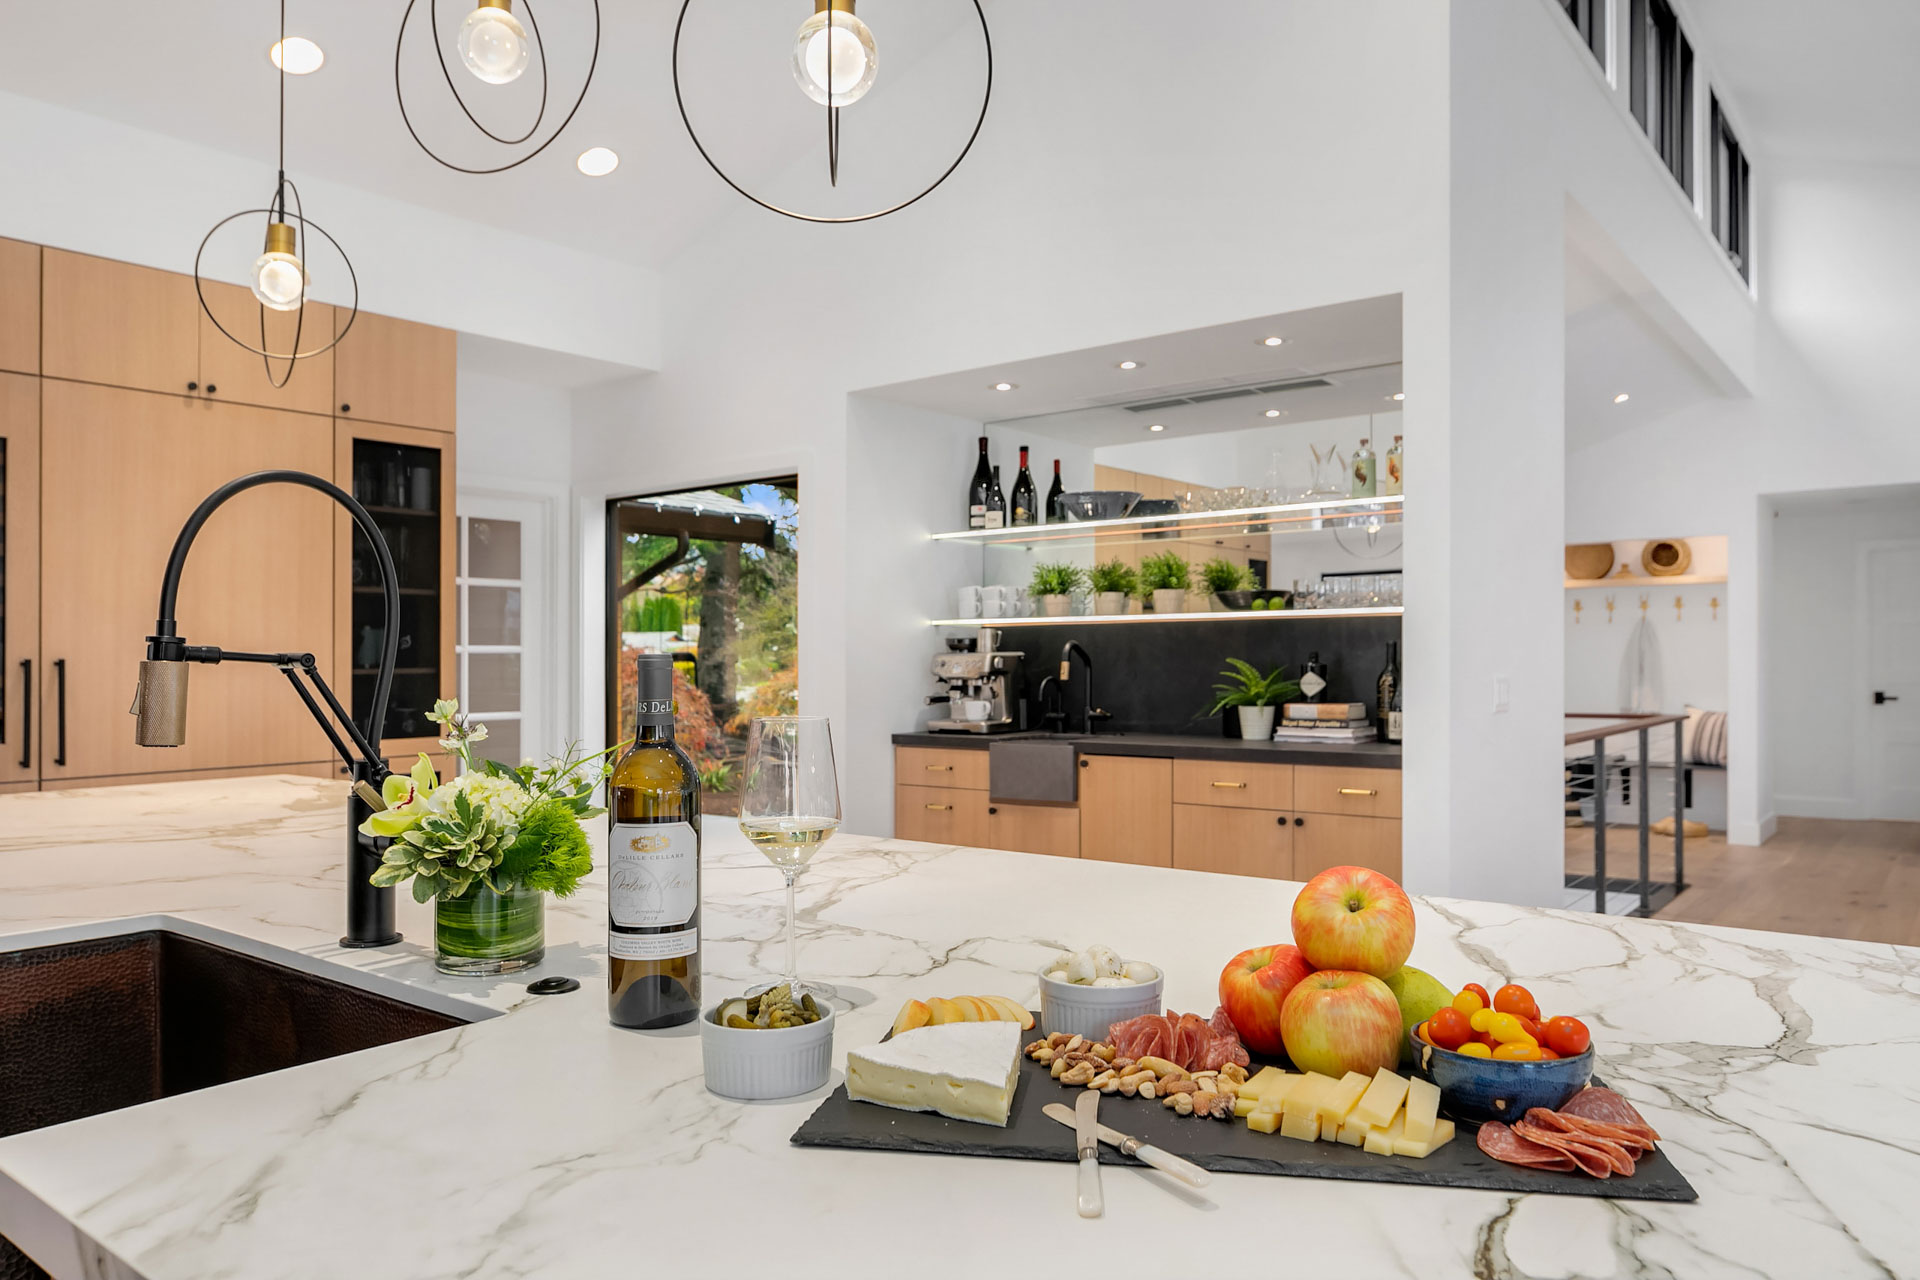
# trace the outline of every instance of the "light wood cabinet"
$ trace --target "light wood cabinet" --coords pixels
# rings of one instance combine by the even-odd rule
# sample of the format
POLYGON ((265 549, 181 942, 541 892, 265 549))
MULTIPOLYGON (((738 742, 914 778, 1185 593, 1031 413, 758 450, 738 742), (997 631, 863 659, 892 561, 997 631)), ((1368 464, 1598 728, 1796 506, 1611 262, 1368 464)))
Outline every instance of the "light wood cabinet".
POLYGON ((1350 865, 1368 867, 1398 880, 1401 876, 1401 822, 1397 819, 1346 816, 1317 813, 1301 813, 1293 830, 1293 879, 1305 880, 1331 867, 1350 865))
MULTIPOLYGON (((50 379, 42 383, 41 656, 36 720, 43 722, 40 776, 48 782, 136 774, 325 761, 333 750, 277 669, 250 663, 192 667, 186 745, 168 751, 135 747, 128 710, 170 547, 187 516, 215 488, 236 476, 264 468, 290 468, 326 475, 333 464, 329 419, 50 379)), ((216 512, 195 543, 181 584, 176 616, 188 642, 246 651, 313 651, 325 672, 333 669, 333 506, 319 495, 276 485, 243 493, 216 512)))
POLYGON ((1356 816, 1397 818, 1401 817, 1401 776, 1399 770, 1346 768, 1302 765, 1294 769, 1295 806, 1305 811, 1356 816))
POLYGON ((895 787, 895 838, 958 846, 979 847, 989 844, 986 791, 905 785, 895 787))
POLYGON ((1072 805, 1010 804, 996 802, 989 805, 987 824, 989 848, 1075 858, 1080 857, 1080 811, 1072 805))
MULTIPOLYGON (((225 336, 196 302, 199 380, 202 394, 220 401, 326 415, 333 414, 334 358, 332 351, 298 360, 289 375, 287 361, 273 360, 270 377, 266 360, 225 336)), ((302 314, 263 310, 249 289, 211 281, 204 284, 207 302, 226 329, 249 345, 275 352, 319 350, 331 343, 335 322, 334 307, 310 301, 302 314)))
POLYGON ((0 238, 0 371, 34 374, 40 371, 41 248, 37 245, 0 238))
POLYGON ((42 257, 42 373, 47 377, 184 395, 198 381, 199 343, 198 304, 190 276, 47 248, 42 257))
POLYGON ((1082 858, 1162 866, 1172 866, 1172 759, 1087 755, 1080 758, 1081 854, 1082 858))
POLYGON ((1182 869, 1281 879, 1293 878, 1294 864, 1291 818, 1288 814, 1261 810, 1174 804, 1173 866, 1182 869))
POLYGON ((895 747, 895 784, 949 787, 986 791, 989 787, 989 753, 986 749, 895 747))
POLYGON ((32 786, 38 775, 40 736, 45 717, 36 719, 39 623, 40 379, 20 374, 0 373, 0 785, 32 786))
MULTIPOLYGON (((450 433, 455 429, 456 334, 449 330, 361 312, 333 352, 335 400, 339 415, 354 421, 392 424, 450 433)), ((337 322, 345 327, 349 313, 340 309, 337 322)))
POLYGON ((1292 809, 1294 802, 1294 770, 1293 766, 1231 761, 1176 759, 1173 764, 1175 803, 1269 810, 1292 809))

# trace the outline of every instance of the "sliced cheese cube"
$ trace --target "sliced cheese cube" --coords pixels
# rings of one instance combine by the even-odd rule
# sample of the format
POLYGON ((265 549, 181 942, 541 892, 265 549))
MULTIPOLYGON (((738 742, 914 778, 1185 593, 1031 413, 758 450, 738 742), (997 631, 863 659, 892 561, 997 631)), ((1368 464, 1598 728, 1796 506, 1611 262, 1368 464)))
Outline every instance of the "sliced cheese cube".
POLYGON ((1366 1136, 1370 1131, 1370 1127, 1359 1121, 1350 1119, 1342 1125, 1337 1136, 1337 1141, 1343 1144, 1356 1147, 1362 1146, 1366 1136))
POLYGON ((1235 1097, 1234 1106, 1234 1113, 1237 1118, 1246 1118, 1261 1106, 1258 1099, 1241 1095, 1235 1097))
POLYGON ((1284 1073, 1276 1078, 1269 1080, 1259 1096, 1261 1106, 1280 1111, 1283 1107, 1285 1100, 1304 1079, 1303 1075, 1284 1073))
POLYGON ((1397 1115, 1391 1125, 1384 1129, 1370 1129, 1363 1143, 1364 1149, 1370 1153, 1384 1155, 1394 1155, 1395 1144, 1404 1139, 1404 1117, 1397 1115))
POLYGON ((1247 1126, 1251 1131, 1272 1134, 1281 1126, 1281 1112, 1260 1110, 1253 1113, 1247 1119, 1247 1126))
POLYGON ((1415 1078, 1410 1080, 1405 1105, 1405 1130, 1407 1138, 1414 1142, 1425 1142, 1431 1139, 1434 1133, 1441 1090, 1435 1085, 1425 1079, 1415 1078))
POLYGON ((1330 1077, 1310 1072, 1299 1077, 1286 1092, 1283 1108, 1288 1113, 1298 1110, 1316 1117, 1322 1110, 1338 1082, 1330 1077))
POLYGON ((1264 1098, 1268 1089, 1288 1074, 1276 1067, 1268 1065, 1262 1068, 1239 1087, 1238 1096, 1259 1099, 1264 1098))
POLYGON ((1336 1083, 1322 1109, 1323 1116, 1333 1120, 1336 1128, 1346 1122, 1354 1108, 1370 1086, 1372 1080, 1364 1074, 1350 1071, 1336 1083))
POLYGON ((1317 1140, 1319 1133, 1319 1123, 1317 1114, 1309 1110, 1289 1109, 1283 1113, 1279 1132, 1286 1136, 1310 1142, 1317 1140))
POLYGON ((1392 1144, 1393 1154, 1416 1158, 1424 1158, 1434 1150, 1444 1145, 1454 1137, 1455 1127, 1451 1120, 1438 1118, 1430 1139, 1417 1140, 1405 1135, 1392 1144))
POLYGON ((908 1111, 932 1111, 950 1118, 1005 1127, 1018 1080, 1020 1027, 1008 1021, 947 1023, 916 1028, 873 1046, 847 1052, 847 1090, 850 1098, 908 1111))
POLYGON ((1322 1111, 1320 1115, 1320 1127, 1319 1136, 1320 1140, 1331 1142, 1336 1141, 1342 1124, 1329 1113, 1322 1111))
POLYGON ((1372 1127, 1383 1128, 1389 1126, 1405 1099, 1408 1087, 1408 1080, 1383 1067, 1379 1069, 1363 1096, 1349 1114, 1348 1119, 1357 1119, 1372 1127))

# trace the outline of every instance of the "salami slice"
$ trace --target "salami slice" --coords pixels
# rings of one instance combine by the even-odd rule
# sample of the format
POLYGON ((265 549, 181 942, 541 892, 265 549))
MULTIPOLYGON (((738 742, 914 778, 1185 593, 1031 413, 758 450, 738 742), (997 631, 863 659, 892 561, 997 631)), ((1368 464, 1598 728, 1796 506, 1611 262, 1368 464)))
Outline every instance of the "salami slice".
POLYGON ((1617 1140, 1594 1133, 1582 1126, 1592 1123, 1577 1117, 1567 1117, 1543 1108, 1533 1108, 1526 1113, 1525 1121, 1544 1130, 1553 1130, 1589 1148, 1607 1160, 1613 1172, 1623 1176, 1631 1176, 1635 1167, 1635 1154, 1617 1140))
POLYGON ((1510 1164, 1571 1173, 1576 1167, 1573 1158, 1566 1153, 1522 1137, 1506 1124, 1495 1120, 1482 1125, 1476 1139, 1479 1148, 1490 1157, 1510 1164))
POLYGON ((1659 1136, 1636 1109, 1623 1097, 1610 1089, 1598 1086, 1588 1086, 1556 1110, 1562 1114, 1580 1117, 1604 1123, 1645 1130, 1649 1140, 1657 1141, 1659 1136))
POLYGON ((1560 1113, 1546 1113, 1555 1115, 1565 1130, 1577 1134, 1585 1134, 1620 1143, 1638 1157, 1654 1150, 1652 1130, 1642 1127, 1608 1124, 1579 1116, 1560 1113))
POLYGON ((1608 1157, 1574 1136, 1521 1119, 1512 1126, 1517 1134, 1539 1144, 1565 1153, 1581 1171, 1601 1180, 1612 1176, 1614 1165, 1608 1157))

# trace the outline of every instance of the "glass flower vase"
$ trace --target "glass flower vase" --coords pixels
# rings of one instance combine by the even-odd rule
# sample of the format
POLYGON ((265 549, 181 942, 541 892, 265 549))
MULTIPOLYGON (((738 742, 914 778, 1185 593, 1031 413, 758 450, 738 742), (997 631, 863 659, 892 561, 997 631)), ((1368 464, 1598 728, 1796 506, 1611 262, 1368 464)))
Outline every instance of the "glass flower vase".
POLYGON ((544 956, 544 892, 515 886, 498 893, 478 881, 460 897, 435 899, 436 968, 445 973, 466 976, 487 976, 519 972, 538 964, 544 956))

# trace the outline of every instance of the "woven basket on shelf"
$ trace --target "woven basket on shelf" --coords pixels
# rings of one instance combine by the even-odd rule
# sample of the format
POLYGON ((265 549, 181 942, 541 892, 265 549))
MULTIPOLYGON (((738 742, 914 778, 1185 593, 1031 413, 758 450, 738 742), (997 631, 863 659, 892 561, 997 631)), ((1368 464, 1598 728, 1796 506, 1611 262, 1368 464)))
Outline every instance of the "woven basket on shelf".
POLYGON ((1642 566, 1648 576, 1659 577, 1684 575, 1691 566, 1691 552, 1687 543, 1680 539, 1649 540, 1644 546, 1641 555, 1642 566))
POLYGON ((1565 573, 1570 580, 1596 580, 1605 578, 1612 568, 1614 561, 1614 551, 1611 543, 1571 544, 1565 547, 1565 573))

